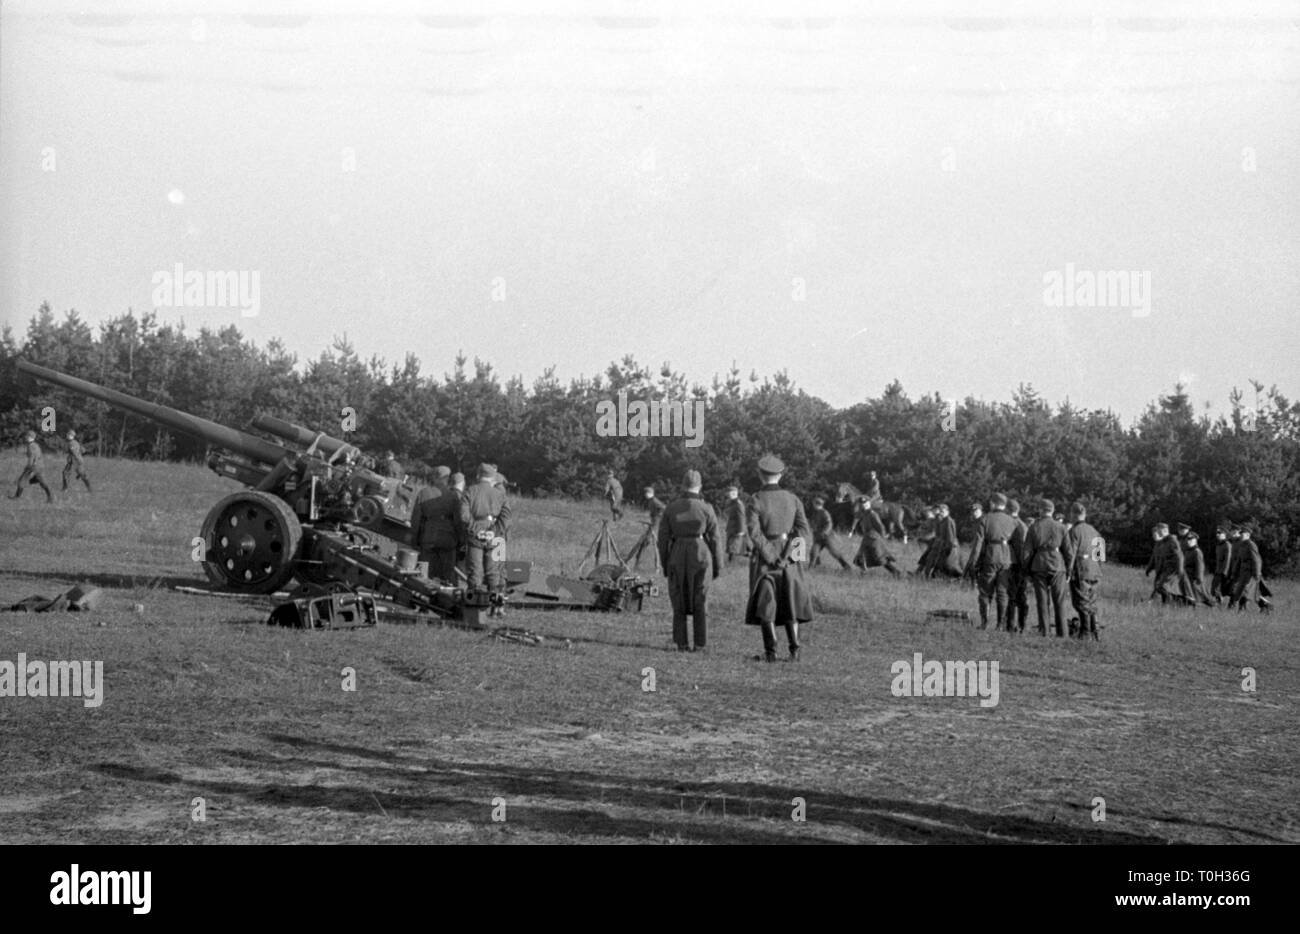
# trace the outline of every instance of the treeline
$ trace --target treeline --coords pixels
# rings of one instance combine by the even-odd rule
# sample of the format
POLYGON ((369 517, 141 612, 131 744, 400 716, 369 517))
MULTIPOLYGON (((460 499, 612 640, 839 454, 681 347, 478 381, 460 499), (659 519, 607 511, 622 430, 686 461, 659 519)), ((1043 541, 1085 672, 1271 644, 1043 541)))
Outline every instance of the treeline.
POLYGON ((733 367, 709 386, 693 384, 667 365, 653 370, 626 356, 599 375, 562 382, 549 369, 527 386, 519 377, 501 380, 488 362, 458 358, 453 373, 427 376, 411 354, 398 366, 360 357, 344 339, 303 365, 277 341, 257 348, 233 326, 195 333, 127 313, 92 329, 72 311, 60 320, 43 304, 20 342, 8 327, 0 336, 0 430, 15 443, 26 428, 40 429, 42 407, 54 407, 60 432, 75 427, 90 450, 106 456, 197 461, 204 456, 204 444, 16 372, 17 357, 234 427, 245 427, 256 414, 267 413, 340 436, 348 411, 355 413, 355 429, 346 437, 374 455, 391 448, 411 473, 421 474, 442 463, 468 474, 481 459, 495 462, 525 493, 598 496, 608 467, 614 468, 632 499, 646 483, 672 492, 686 467, 701 469, 711 497, 733 480, 751 491, 757 486, 754 463, 763 452, 775 452, 788 464, 787 486, 808 497, 845 480, 862 486, 869 469, 879 472, 885 497, 913 506, 945 500, 962 517, 968 504, 998 489, 1028 504, 1045 495, 1061 504, 1082 499, 1108 538, 1121 542, 1120 560, 1144 560, 1150 549, 1149 528, 1154 521, 1187 522, 1207 536, 1218 520, 1253 521, 1269 574, 1300 570, 1300 405, 1257 383, 1249 406, 1235 390, 1227 417, 1198 417, 1181 386, 1152 404, 1128 429, 1112 413, 1051 405, 1023 385, 1008 403, 967 400, 952 410, 936 395, 910 398, 896 382, 879 397, 839 410, 797 388, 783 372, 764 380, 733 367), (597 434, 598 402, 615 399, 623 389, 631 400, 705 402, 703 444, 695 448, 674 437, 603 437, 597 434))

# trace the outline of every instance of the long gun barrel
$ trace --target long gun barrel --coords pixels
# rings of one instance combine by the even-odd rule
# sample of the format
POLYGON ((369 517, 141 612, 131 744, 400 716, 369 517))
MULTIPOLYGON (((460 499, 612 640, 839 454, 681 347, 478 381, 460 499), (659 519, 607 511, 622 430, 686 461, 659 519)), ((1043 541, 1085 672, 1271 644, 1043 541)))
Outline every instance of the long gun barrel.
MULTIPOLYGON (((306 448, 316 441, 318 433, 306 428, 269 415, 262 414, 254 417, 252 424, 257 428, 306 448)), ((359 454, 360 451, 348 442, 326 435, 319 435, 320 440, 315 449, 327 456, 332 455, 342 448, 348 448, 359 454)))
POLYGON ((104 402, 116 408, 138 415, 175 431, 201 439, 212 445, 269 465, 274 465, 291 452, 284 447, 232 428, 161 405, 144 401, 114 390, 18 359, 16 365, 18 370, 39 379, 104 402))

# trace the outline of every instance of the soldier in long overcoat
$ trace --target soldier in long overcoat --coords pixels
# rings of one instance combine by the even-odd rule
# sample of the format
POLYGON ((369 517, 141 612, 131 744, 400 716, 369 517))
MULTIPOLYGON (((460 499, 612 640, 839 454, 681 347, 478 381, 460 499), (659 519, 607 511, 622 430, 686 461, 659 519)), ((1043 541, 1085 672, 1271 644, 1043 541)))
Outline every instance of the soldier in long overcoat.
POLYGON ((719 525, 714 509, 701 497, 701 476, 697 470, 687 470, 683 481, 685 493, 667 505, 659 522, 657 536, 658 555, 668 581, 669 596, 673 612, 673 638, 678 651, 692 651, 692 646, 687 637, 686 616, 692 616, 694 651, 704 650, 707 643, 707 599, 710 582, 720 576, 725 560, 719 525))
POLYGON ((749 577, 750 594, 746 608, 745 623, 761 627, 764 646, 763 661, 776 661, 776 625, 783 625, 786 630, 791 662, 799 658, 799 624, 811 621, 813 617, 811 596, 804 582, 801 553, 810 540, 811 532, 801 501, 793 493, 780 489, 779 483, 785 468, 783 462, 773 455, 766 455, 757 462, 763 486, 751 499, 747 512, 747 525, 751 551, 749 577))

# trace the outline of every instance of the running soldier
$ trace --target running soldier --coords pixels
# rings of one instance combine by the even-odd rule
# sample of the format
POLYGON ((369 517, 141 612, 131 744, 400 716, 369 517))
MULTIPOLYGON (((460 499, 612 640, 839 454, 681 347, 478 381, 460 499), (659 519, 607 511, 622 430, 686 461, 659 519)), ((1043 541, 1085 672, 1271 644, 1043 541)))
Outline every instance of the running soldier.
POLYGON ((1054 504, 1049 500, 1044 500, 1040 509, 1040 515, 1029 527, 1025 536, 1024 553, 1027 560, 1029 577, 1034 590, 1038 622, 1039 636, 1047 636, 1048 607, 1050 602, 1056 637, 1065 637, 1067 633, 1064 607, 1067 590, 1066 577, 1067 565, 1065 561, 1066 534, 1063 524, 1054 519, 1054 504))
POLYGON ((1007 618, 1008 631, 1023 633, 1029 617, 1029 578, 1025 542, 1028 526, 1019 518, 1020 508, 1018 500, 1010 499, 1007 505, 1007 513, 1017 524, 1009 542, 1012 564, 1008 579, 1009 595, 1008 620, 1007 618))
POLYGON ((870 568, 884 566, 894 578, 903 577, 902 572, 896 567, 896 559, 888 547, 884 525, 869 498, 865 496, 859 498, 859 507, 857 523, 861 528, 863 536, 859 549, 853 563, 865 571, 870 568))
POLYGON ((765 455, 757 464, 764 485, 752 498, 747 517, 747 526, 751 547, 749 579, 750 593, 746 607, 745 624, 761 626, 764 649, 763 661, 776 662, 776 626, 783 625, 786 631, 791 662, 799 659, 799 625, 813 619, 811 596, 804 583, 797 542, 808 542, 811 532, 801 502, 793 493, 780 489, 779 483, 784 470, 784 462, 772 455, 765 455))
POLYGON ((47 495, 47 502, 54 502, 52 491, 43 478, 43 456, 41 447, 36 438, 36 432, 28 430, 25 436, 27 462, 17 481, 16 492, 9 498, 16 499, 22 496, 26 485, 39 485, 47 495))
POLYGON ((1017 528, 1016 521, 1006 514, 1007 499, 1004 494, 994 493, 990 500, 990 512, 976 524, 974 537, 967 565, 967 573, 976 577, 979 592, 978 603, 982 629, 987 629, 989 604, 995 604, 995 630, 1010 629, 1007 612, 1009 581, 1012 558, 1010 541, 1017 528))
POLYGON ((83 482, 88 493, 92 491, 91 484, 85 471, 84 466, 82 445, 77 441, 75 430, 69 429, 66 435, 67 443, 67 458, 62 475, 62 490, 68 491, 70 476, 83 482))
POLYGON ((1101 575, 1101 562, 1104 558, 1104 540, 1093 526, 1087 522, 1087 511, 1081 503, 1075 501, 1070 508, 1071 525, 1067 535, 1068 575, 1070 599, 1079 620, 1078 639, 1091 638, 1095 641, 1099 639, 1097 620, 1097 605, 1101 575))
POLYGON ((851 569, 851 564, 843 555, 836 541, 833 526, 833 517, 824 507, 825 501, 823 497, 817 495, 813 500, 813 508, 808 516, 813 538, 813 543, 809 558, 809 567, 819 565, 823 551, 839 562, 843 570, 851 569))
POLYGON ((1216 529, 1213 573, 1211 581, 1210 596, 1215 600, 1216 606, 1222 606, 1224 597, 1230 595, 1231 589, 1231 580, 1228 575, 1232 546, 1228 539, 1228 529, 1225 524, 1220 524, 1216 529))
POLYGON ((673 640, 678 651, 692 651, 692 645, 688 638, 686 616, 692 616, 694 652, 704 651, 707 643, 707 598, 710 582, 720 576, 724 559, 719 524, 714 510, 701 496, 701 474, 694 469, 686 471, 683 482, 685 493, 666 507, 661 523, 656 513, 652 525, 657 524, 657 554, 666 575, 673 614, 673 640))

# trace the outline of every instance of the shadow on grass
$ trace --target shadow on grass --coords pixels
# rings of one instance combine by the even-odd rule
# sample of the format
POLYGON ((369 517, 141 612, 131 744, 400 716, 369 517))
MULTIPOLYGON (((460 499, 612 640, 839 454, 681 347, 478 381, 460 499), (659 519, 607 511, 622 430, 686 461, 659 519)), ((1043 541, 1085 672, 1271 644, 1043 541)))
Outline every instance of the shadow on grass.
MULTIPOLYGON (((439 760, 403 753, 274 734, 267 739, 294 747, 300 754, 284 756, 230 749, 224 754, 270 772, 329 769, 356 775, 355 784, 292 784, 281 782, 204 781, 207 791, 262 806, 317 808, 420 820, 489 824, 493 798, 506 798, 510 828, 591 838, 669 838, 702 843, 826 843, 803 828, 856 830, 890 842, 962 844, 1025 843, 1167 844, 1167 838, 1099 826, 1077 827, 1020 816, 991 814, 945 804, 849 795, 750 782, 685 782, 581 770, 439 760), (808 825, 791 822, 792 797, 806 798, 808 825), (416 790, 387 790, 395 786, 420 787, 416 790)), ((183 781, 176 773, 103 762, 92 769, 115 779, 173 785, 183 781)))
POLYGON ((66 585, 87 584, 102 588, 117 589, 133 589, 137 588, 171 590, 176 586, 199 587, 207 586, 208 582, 202 578, 165 575, 137 575, 122 573, 81 573, 70 571, 6 571, 5 577, 15 579, 46 580, 66 585))

